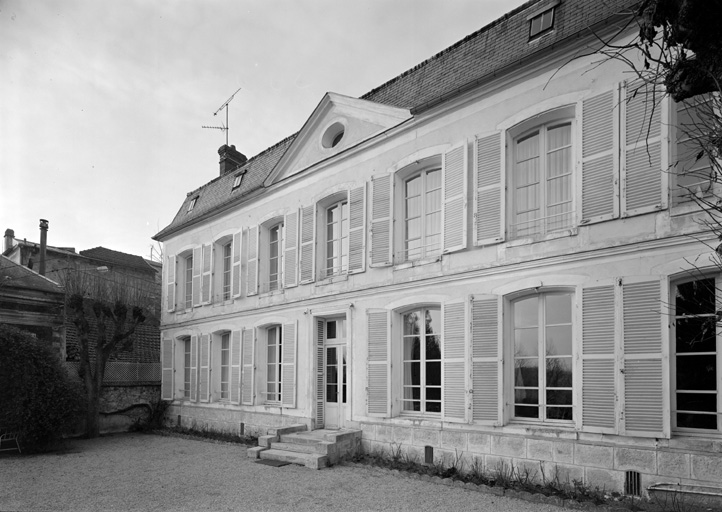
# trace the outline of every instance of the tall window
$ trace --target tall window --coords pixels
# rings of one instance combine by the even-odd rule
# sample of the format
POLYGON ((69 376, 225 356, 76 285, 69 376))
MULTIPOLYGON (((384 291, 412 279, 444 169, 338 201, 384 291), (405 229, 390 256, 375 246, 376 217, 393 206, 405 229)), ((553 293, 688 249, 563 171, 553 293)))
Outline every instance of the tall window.
POLYGON ((704 198, 711 193, 713 170, 707 151, 711 150, 709 143, 705 143, 709 133, 716 122, 716 115, 714 111, 715 103, 708 94, 676 103, 676 165, 673 177, 676 185, 672 190, 672 204, 676 205, 704 198))
POLYGON ((267 402, 281 402, 282 356, 282 333, 281 326, 278 325, 267 328, 267 363, 266 376, 267 380, 266 399, 267 402))
POLYGON ((404 252, 403 261, 414 260, 439 255, 442 249, 441 236, 442 196, 441 198, 442 174, 440 168, 422 171, 404 181, 404 252))
POLYGON ((184 392, 183 396, 187 399, 190 398, 191 386, 191 342, 190 337, 184 341, 184 392))
POLYGON ((269 229, 269 247, 268 266, 269 270, 268 275, 268 291, 278 290, 280 286, 281 255, 283 230, 283 224, 277 224, 269 229))
POLYGON ((442 392, 441 379, 441 315, 439 309, 423 308, 403 314, 403 411, 440 413, 442 392))
POLYGON ((222 249, 223 267, 223 300, 229 300, 231 296, 231 270, 232 266, 231 261, 231 252, 232 244, 229 242, 228 244, 224 245, 222 249))
POLYGON ((221 355, 220 378, 220 400, 228 400, 230 397, 229 391, 230 361, 230 333, 226 333, 221 336, 221 355))
POLYGON ((185 309, 192 309, 192 291, 193 269, 193 257, 192 255, 185 258, 185 275, 184 292, 185 298, 184 302, 185 306, 185 309))
POLYGON ((348 251, 349 215, 347 200, 343 200, 332 205, 326 209, 325 228, 326 226, 326 248, 325 275, 328 277, 345 273, 348 269, 348 251))
POLYGON ((573 393, 572 346, 572 295, 568 293, 545 293, 517 300, 512 304, 513 312, 514 414, 516 418, 530 418, 544 421, 551 420, 573 420, 572 397, 573 393))
POLYGON ((548 123, 522 135, 514 141, 512 159, 513 209, 510 229, 512 237, 524 237, 544 234, 570 227, 572 223, 572 163, 571 122, 548 123))
POLYGON ((678 430, 714 432, 722 432, 722 381, 720 369, 722 365, 722 347, 719 341, 717 311, 719 302, 716 278, 707 278, 676 285, 675 306, 673 394, 673 424, 678 430))

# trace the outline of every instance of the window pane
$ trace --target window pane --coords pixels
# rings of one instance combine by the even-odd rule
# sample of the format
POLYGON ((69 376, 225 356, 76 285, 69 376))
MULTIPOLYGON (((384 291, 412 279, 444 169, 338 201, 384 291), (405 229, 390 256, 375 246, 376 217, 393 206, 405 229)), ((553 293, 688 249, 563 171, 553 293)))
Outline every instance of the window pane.
POLYGON ((539 369, 538 367, 539 363, 537 358, 531 359, 515 359, 515 386, 524 387, 537 387, 539 384, 539 369))
POLYGON ((338 382, 338 371, 336 366, 327 366, 326 376, 326 380, 328 384, 337 384, 338 382))
POLYGON ((562 358, 546 358, 546 385, 551 388, 560 387, 572 387, 572 361, 571 357, 566 357, 562 358))
POLYGON ((329 384, 327 384, 326 389, 326 401, 330 403, 336 403, 337 401, 338 390, 338 386, 334 384, 333 385, 329 384))
POLYGON ((676 353, 702 352, 712 352, 716 350, 717 321, 716 316, 707 317, 677 318, 675 322, 676 328, 676 353))
POLYGON ((573 420, 572 407, 547 407, 546 410, 547 419, 566 420, 573 420))
POLYGON ((711 355, 678 355, 676 359, 676 387, 680 390, 717 390, 716 355, 711 355))
POLYGON ((337 322, 335 321, 328 321, 326 324, 326 335, 327 339, 336 339, 337 335, 337 322))
POLYGON ((415 335, 421 333, 420 326, 420 317, 419 312, 415 311, 404 315, 404 335, 415 335))
POLYGON ((426 385, 441 386, 441 362, 434 362, 432 363, 426 363, 426 385))
POLYGON ((717 393, 678 393, 676 394, 677 400, 677 410, 682 411, 696 411, 717 412, 717 393))
POLYGON ((538 331, 536 327, 531 328, 516 329, 514 333, 515 337, 515 350, 514 357, 533 356, 538 355, 539 344, 538 339, 538 331))
POLYGON ((337 363, 337 352, 335 348, 327 348, 326 355, 327 359, 326 364, 329 365, 336 365, 337 363))
POLYGON ((538 390, 532 389, 515 389, 515 403, 520 404, 535 404, 535 405, 539 403, 539 397, 538 390))
POLYGON ((545 296, 546 316, 547 325, 552 324, 562 324, 571 323, 572 317, 571 294, 551 294, 545 296))
POLYGON ((441 170, 437 169, 438 170, 428 171, 426 174, 426 182, 427 188, 426 186, 427 191, 441 188, 441 170))
POLYGON ((531 297, 531 298, 520 300, 514 303, 514 327, 530 327, 538 325, 538 301, 537 297, 531 297))
POLYGON ((546 332, 546 355, 571 355, 572 351, 572 325, 563 325, 561 326, 557 326, 547 327, 546 332))
POLYGON ((703 279, 681 284, 677 286, 675 299, 676 307, 676 315, 715 313, 716 309, 715 302, 715 290, 716 288, 714 279, 703 279))
POLYGON ((547 150, 550 151, 571 145, 571 123, 566 123, 561 125, 550 127, 547 131, 547 150))
POLYGON ((686 413, 677 413, 677 426, 681 428, 694 428, 712 430, 717 430, 717 419, 715 415, 690 414, 686 413))
POLYGON ((572 390, 552 390, 546 392, 546 397, 547 405, 572 405, 572 390))
POLYGON ((425 213, 427 214, 441 210, 441 191, 440 189, 426 193, 426 197, 425 206, 425 213))
POLYGON ((426 333, 430 334, 441 333, 441 314, 440 310, 435 310, 426 310, 426 333))
POLYGON ((406 221, 406 226, 407 240, 411 241, 412 240, 419 239, 421 236, 421 219, 417 218, 406 221))
POLYGON ((413 385, 416 386, 421 384, 420 366, 420 362, 404 362, 404 385, 407 386, 413 385))
POLYGON ((538 418, 539 416, 538 407, 522 406, 515 406, 515 416, 525 418, 538 418))

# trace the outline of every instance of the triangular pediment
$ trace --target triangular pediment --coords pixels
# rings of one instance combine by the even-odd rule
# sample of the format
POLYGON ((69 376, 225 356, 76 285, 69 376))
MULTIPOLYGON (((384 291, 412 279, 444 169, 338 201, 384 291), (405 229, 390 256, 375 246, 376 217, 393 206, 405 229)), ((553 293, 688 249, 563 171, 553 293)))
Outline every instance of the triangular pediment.
POLYGON ((347 150, 403 122, 411 117, 411 111, 373 102, 349 97, 329 92, 322 99, 267 179, 266 186, 277 182, 347 150))

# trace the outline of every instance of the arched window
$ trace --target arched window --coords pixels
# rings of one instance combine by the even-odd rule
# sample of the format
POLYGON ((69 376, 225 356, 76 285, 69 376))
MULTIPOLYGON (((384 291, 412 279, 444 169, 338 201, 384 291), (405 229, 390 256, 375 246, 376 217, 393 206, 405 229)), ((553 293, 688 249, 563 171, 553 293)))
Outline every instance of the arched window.
POLYGON ((422 307, 402 313, 402 344, 403 392, 402 397, 403 411, 414 412, 441 413, 442 407, 442 384, 441 373, 442 361, 441 312, 439 307, 422 307))

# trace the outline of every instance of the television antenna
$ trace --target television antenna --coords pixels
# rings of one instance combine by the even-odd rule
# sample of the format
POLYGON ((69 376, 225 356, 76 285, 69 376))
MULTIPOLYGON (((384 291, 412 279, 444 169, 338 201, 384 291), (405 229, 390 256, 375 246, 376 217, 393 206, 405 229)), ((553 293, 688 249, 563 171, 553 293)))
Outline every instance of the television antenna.
POLYGON ((228 135, 229 127, 228 112, 228 108, 229 104, 237 93, 242 89, 240 87, 212 114, 215 116, 222 110, 225 108, 225 117, 226 115, 225 126, 222 122, 220 126, 202 126, 202 128, 209 129, 216 129, 220 130, 225 131, 226 139, 226 145, 228 145, 228 135))

